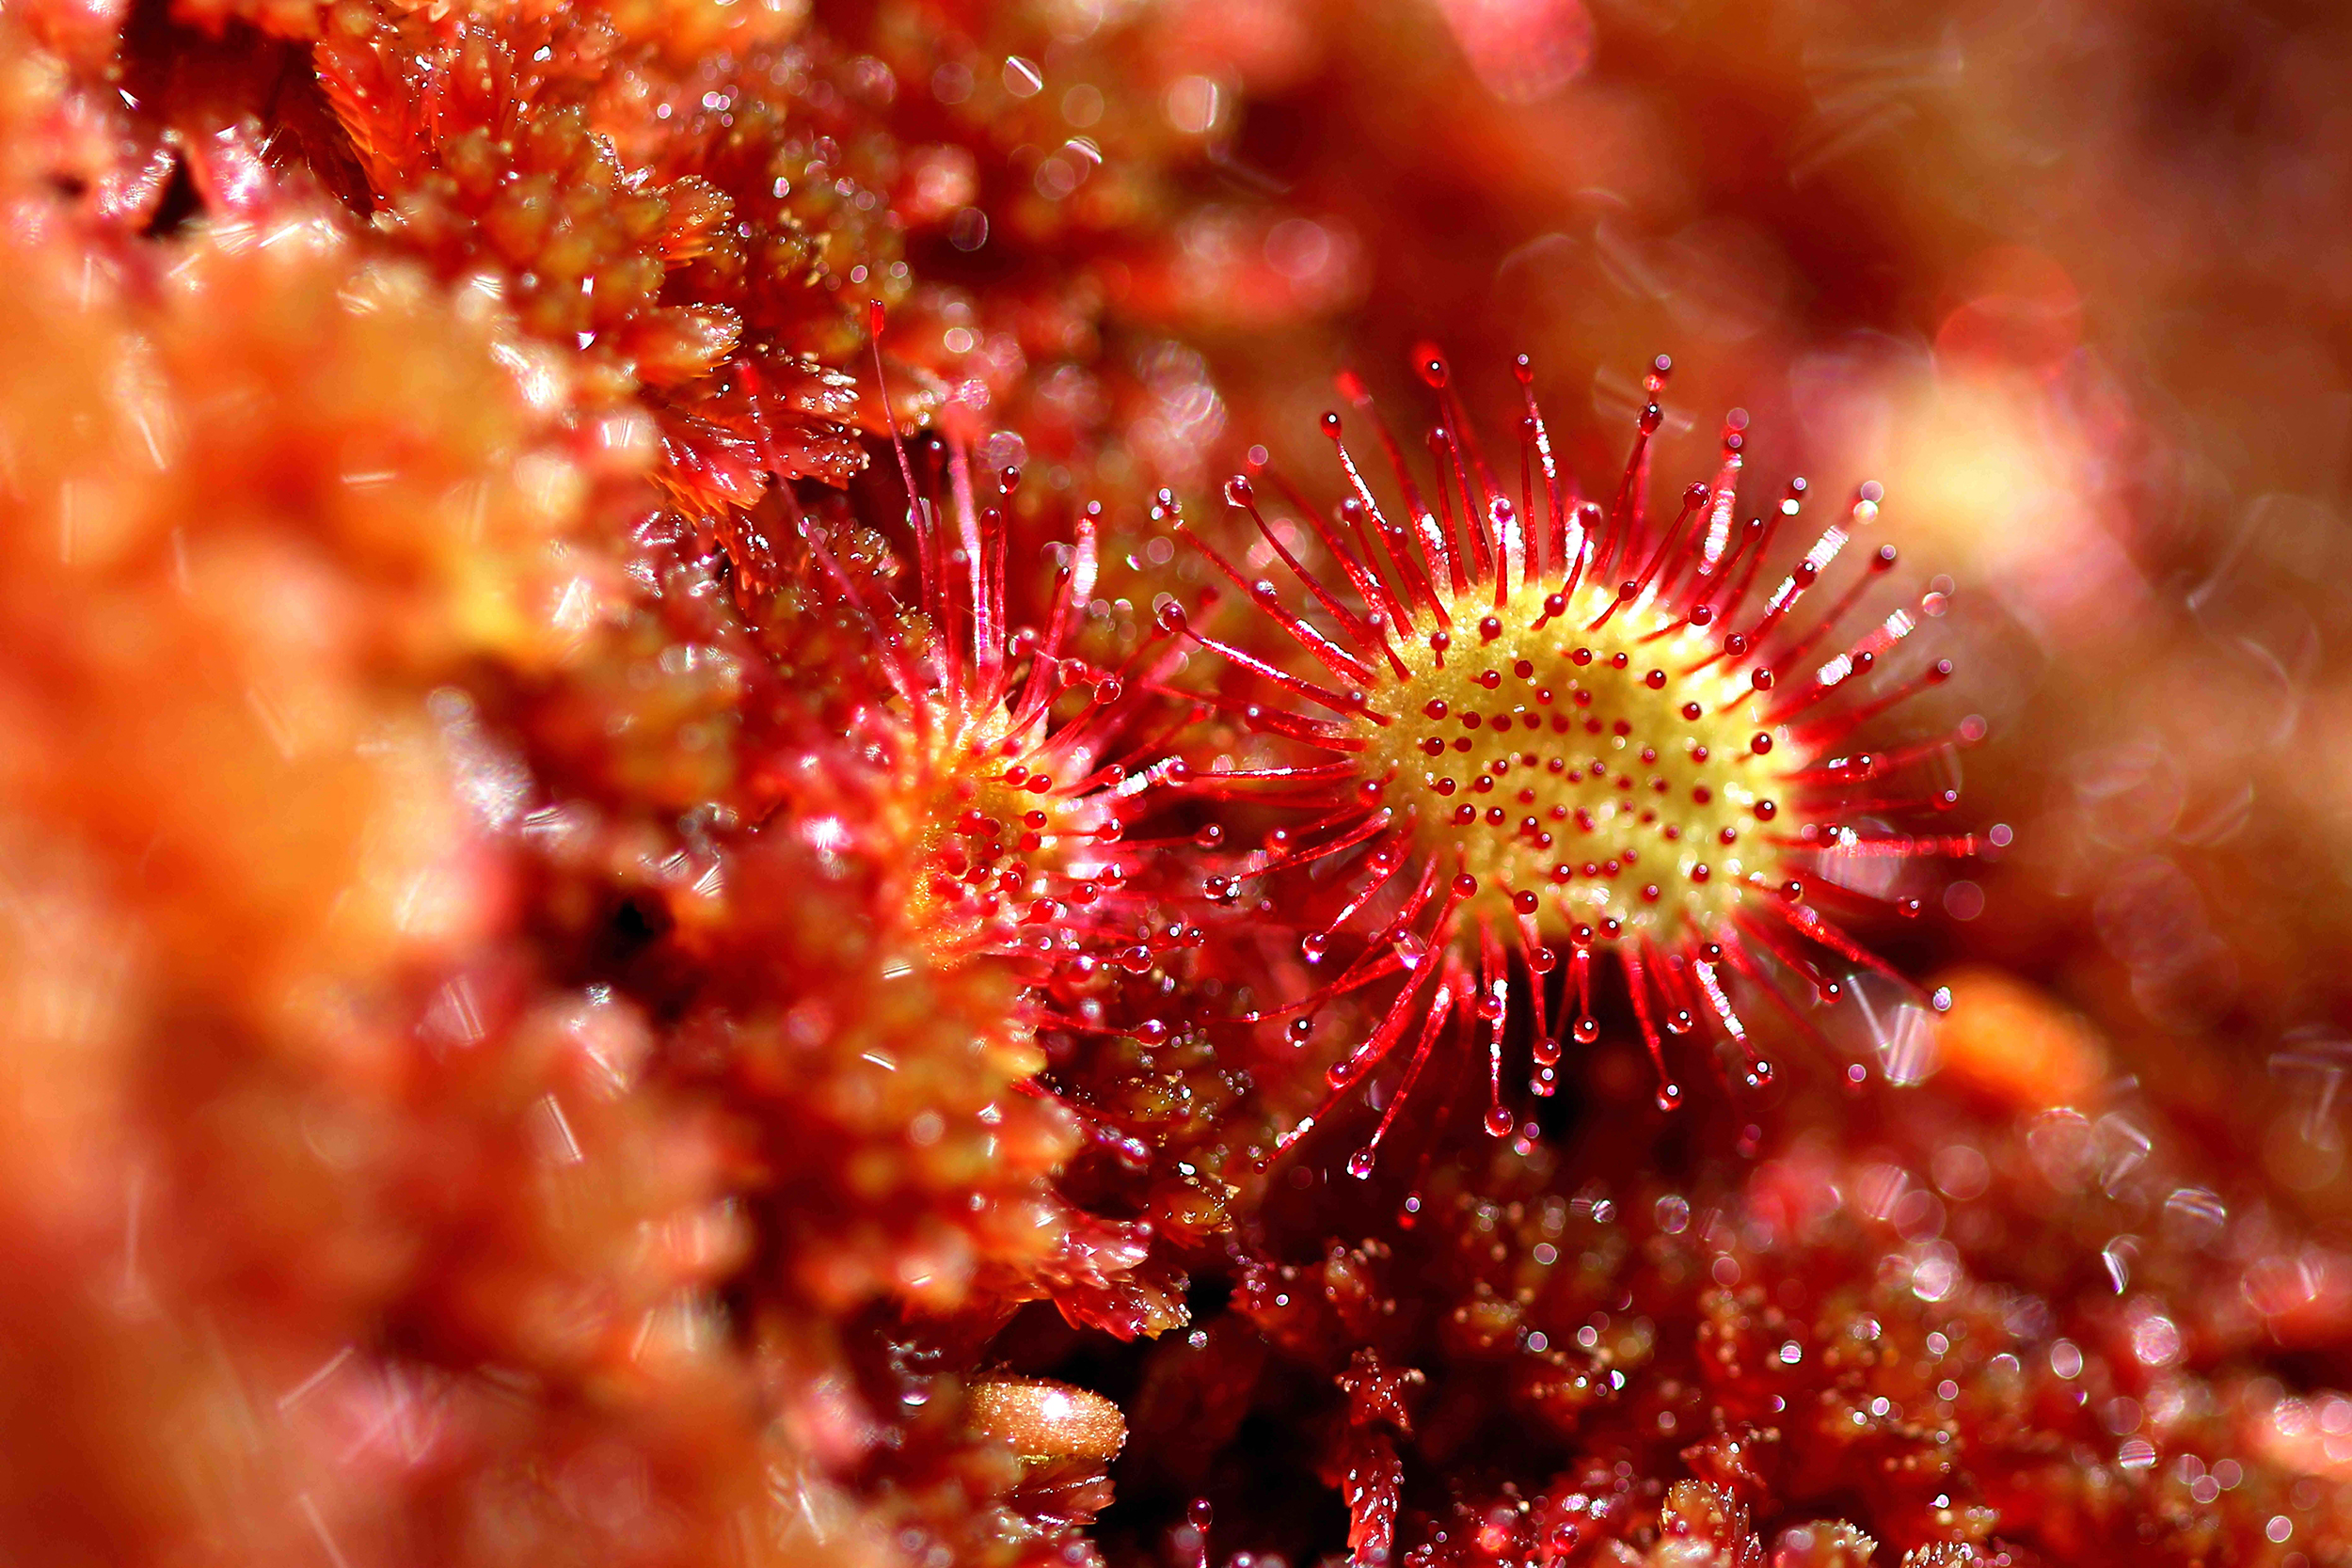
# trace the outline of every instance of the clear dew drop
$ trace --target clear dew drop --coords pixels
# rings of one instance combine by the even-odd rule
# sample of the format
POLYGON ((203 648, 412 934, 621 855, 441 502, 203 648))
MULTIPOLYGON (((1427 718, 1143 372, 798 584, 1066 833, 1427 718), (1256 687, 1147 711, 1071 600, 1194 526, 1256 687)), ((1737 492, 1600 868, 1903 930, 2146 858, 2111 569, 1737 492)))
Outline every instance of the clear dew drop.
POLYGON ((1484 1117, 1485 1129, 1490 1136, 1501 1137, 1509 1134, 1514 1129, 1514 1118, 1511 1112, 1500 1104, 1490 1105, 1484 1117))
POLYGON ((1376 1158, 1375 1149, 1370 1145, 1354 1150, 1345 1163, 1347 1174, 1359 1180, 1368 1180, 1373 1173, 1376 1158))
POLYGON ((2139 1251, 2138 1238, 2131 1235, 2122 1235, 2111 1239, 2102 1249, 2101 1258, 2112 1290, 2119 1295, 2125 1293, 2129 1288, 2132 1275, 2132 1265, 2139 1251))
POLYGON ((2176 1190, 2165 1200, 2164 1220, 2168 1234, 2180 1245, 2202 1247, 2219 1237, 2228 1223, 2228 1211, 2220 1196, 2207 1189, 2185 1187, 2176 1190))
POLYGON ((1213 1512, 1209 1499, 1204 1497, 1195 1497, 1187 1506, 1187 1522, 1194 1540, 1191 1568, 1210 1568, 1210 1534, 1213 1522, 1213 1512))

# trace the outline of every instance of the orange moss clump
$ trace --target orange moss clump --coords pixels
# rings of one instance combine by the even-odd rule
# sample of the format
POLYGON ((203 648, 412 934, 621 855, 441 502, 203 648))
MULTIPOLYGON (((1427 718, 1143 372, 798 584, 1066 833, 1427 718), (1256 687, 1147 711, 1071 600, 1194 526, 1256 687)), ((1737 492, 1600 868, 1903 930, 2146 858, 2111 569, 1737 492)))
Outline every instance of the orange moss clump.
POLYGON ((0 262, 0 334, 21 364, 0 394, 8 488, 0 808, 11 856, 4 993, 9 1036, 0 1227, 33 1292, 8 1291, 7 1534, 119 1561, 208 1549, 269 1561, 335 1549, 484 1561, 516 1547, 644 1559, 652 1520, 679 1550, 757 1493, 758 1460, 737 1354, 706 1330, 712 1285, 745 1244, 723 1203, 714 1127, 642 1082, 652 1040, 642 1012, 604 990, 564 985, 518 945, 522 868, 504 843, 515 766, 453 682, 485 666, 544 672, 576 655, 602 569, 566 537, 598 473, 521 404, 478 332, 412 267, 365 259, 321 225, 224 226, 183 249, 102 267, 56 220, 12 229, 0 262), (595 1471, 637 1477, 639 1506, 592 1522, 576 1506, 595 1471))

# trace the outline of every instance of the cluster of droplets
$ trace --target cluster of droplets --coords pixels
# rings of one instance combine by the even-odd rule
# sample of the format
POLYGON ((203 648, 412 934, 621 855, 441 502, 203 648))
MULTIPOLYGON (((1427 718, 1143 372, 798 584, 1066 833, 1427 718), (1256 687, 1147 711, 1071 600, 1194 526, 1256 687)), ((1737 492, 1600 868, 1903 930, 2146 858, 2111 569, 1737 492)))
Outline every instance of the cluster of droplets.
POLYGON ((931 891, 951 911, 970 897, 977 916, 984 922, 1009 912, 1022 925, 1046 925, 1096 903, 1106 886, 1116 888, 1124 879, 1122 867, 1106 863, 1090 878, 1073 880, 1057 896, 1041 893, 1033 897, 1032 867, 1025 857, 1045 849, 1051 818, 1046 811, 1031 806, 1011 823, 977 806, 965 809, 954 818, 948 838, 935 853, 931 891))

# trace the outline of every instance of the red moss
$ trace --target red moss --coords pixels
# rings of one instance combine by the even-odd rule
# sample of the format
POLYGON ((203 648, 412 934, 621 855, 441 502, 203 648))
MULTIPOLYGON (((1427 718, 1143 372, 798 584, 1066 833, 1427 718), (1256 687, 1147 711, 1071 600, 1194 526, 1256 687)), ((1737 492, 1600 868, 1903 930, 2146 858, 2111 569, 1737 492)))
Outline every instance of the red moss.
MULTIPOLYGON (((1577 1154, 1486 1155, 1473 1146, 1438 1166, 1416 1230, 1245 1263, 1232 1303, 1273 1354, 1241 1359, 1216 1341, 1168 1349, 1158 1382, 1197 1381, 1232 1413, 1205 1429, 1230 1443, 1249 1408, 1316 1437, 1311 1453, 1277 1465, 1309 1465, 1348 1509, 1358 1546, 1393 1537, 1406 1561, 1608 1561, 1693 1539, 1725 1560, 1753 1560, 1752 1530, 1804 1561, 1853 1560, 1859 1533, 1931 1560, 2202 1561, 2220 1539, 2283 1528, 2318 1560, 2347 1525, 2333 1496, 2266 1458, 2279 1397, 2217 1342, 2122 1325, 2176 1323, 2201 1293, 2191 1255, 2164 1244, 2164 1283, 2137 1279, 2128 1314, 2107 1289, 2082 1291, 1982 1220, 2013 1202, 2018 1225, 2057 1211, 2093 1226, 2111 1200, 2010 1174, 1975 1198, 1954 1198, 1898 1165, 1848 1163, 1815 1142, 1685 1188, 1612 1176, 1627 1164, 1606 1134, 1577 1154), (1851 1525, 1810 1524, 1842 1511, 1851 1525)), ((1186 1441, 1202 1424, 1147 1398, 1133 1418, 1141 1452, 1186 1441)), ((1248 1494, 1248 1473, 1230 1463, 1206 1467, 1212 1496, 1248 1494)))

